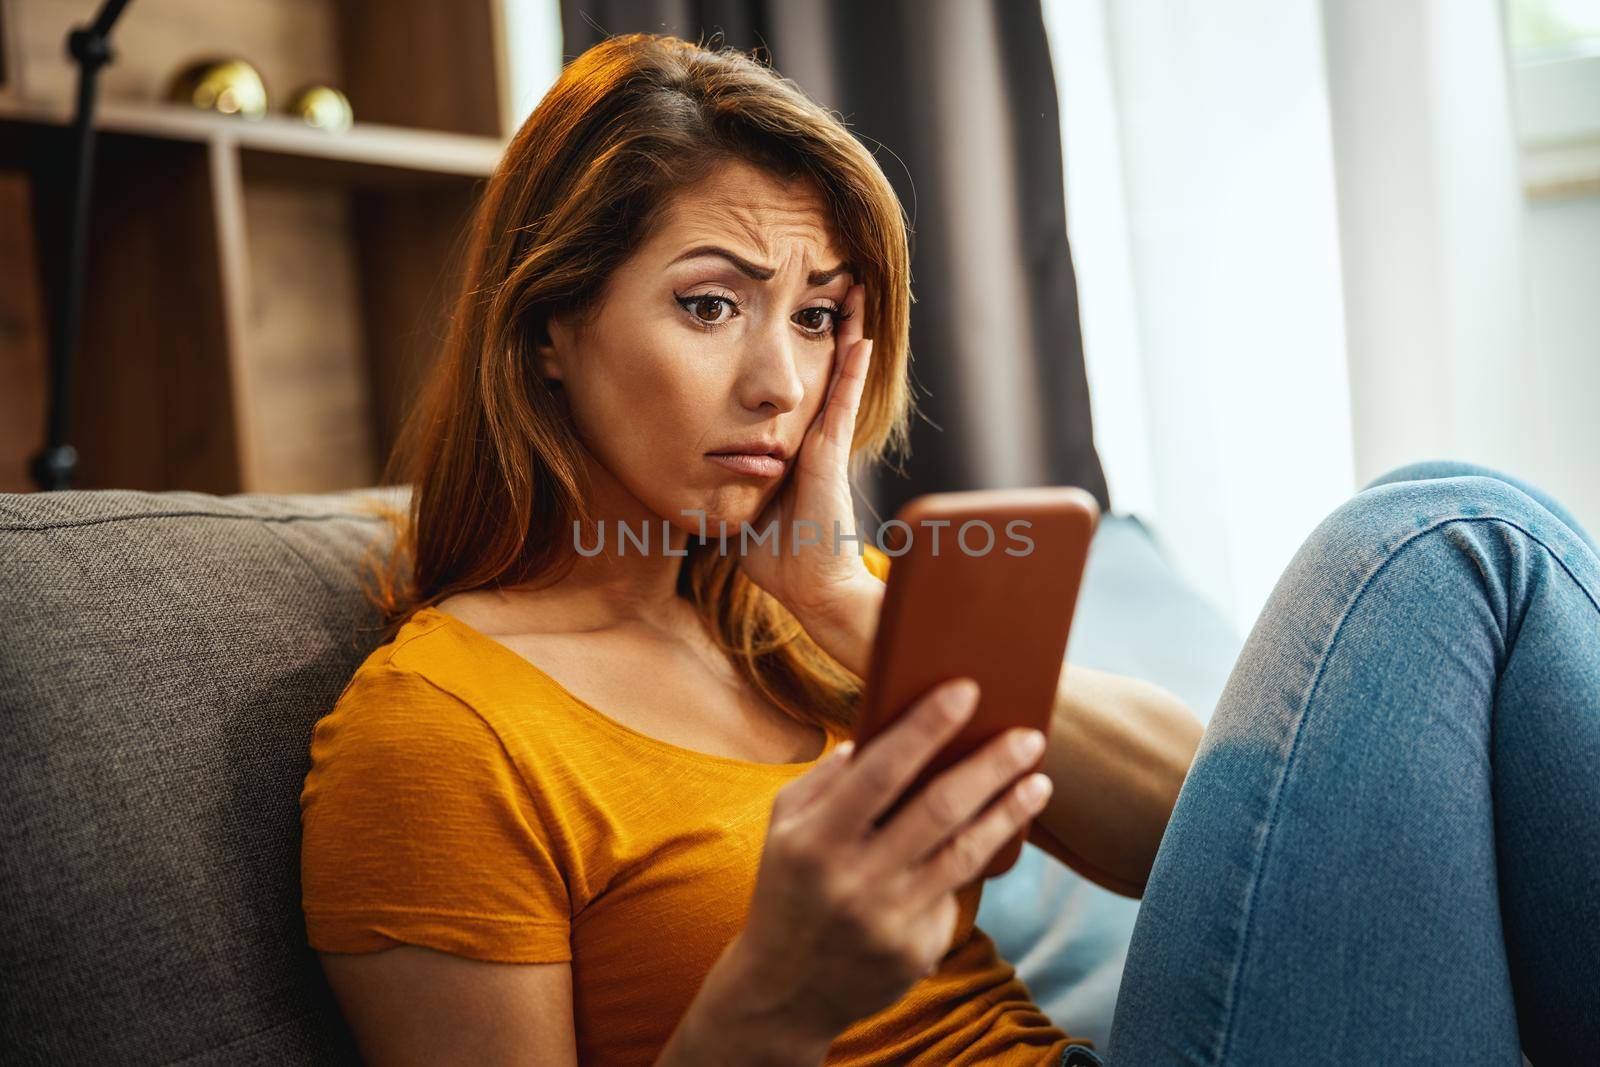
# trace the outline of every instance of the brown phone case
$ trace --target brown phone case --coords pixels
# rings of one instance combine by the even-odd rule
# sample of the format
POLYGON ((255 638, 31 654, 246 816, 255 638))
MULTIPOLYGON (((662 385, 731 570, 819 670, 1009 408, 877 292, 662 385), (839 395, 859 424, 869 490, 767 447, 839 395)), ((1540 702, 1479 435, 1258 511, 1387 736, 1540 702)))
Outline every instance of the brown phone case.
MULTIPOLYGON (((907 502, 886 529, 899 537, 883 550, 893 558, 860 705, 854 740, 860 750, 934 686, 959 676, 973 677, 980 685, 979 708, 957 736, 930 761, 880 820, 888 819, 935 776, 1005 730, 1025 725, 1047 733, 1088 551, 1100 512, 1095 496, 1080 487, 1056 486, 934 493, 907 502)), ((1027 835, 1024 829, 997 852, 981 877, 996 877, 1015 864, 1027 835)))

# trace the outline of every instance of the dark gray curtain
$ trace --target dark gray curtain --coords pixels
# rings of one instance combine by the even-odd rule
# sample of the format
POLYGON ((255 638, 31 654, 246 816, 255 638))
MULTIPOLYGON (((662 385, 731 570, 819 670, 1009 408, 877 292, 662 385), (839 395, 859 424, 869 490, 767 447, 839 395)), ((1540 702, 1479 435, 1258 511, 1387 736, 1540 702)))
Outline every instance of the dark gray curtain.
POLYGON ((885 471, 858 487, 866 505, 862 532, 871 532, 913 495, 944 490, 1060 484, 1083 486, 1110 512, 1109 492, 1093 439, 1074 274, 1067 239, 1056 89, 1039 0, 560 0, 568 59, 611 34, 643 31, 750 49, 763 46, 773 66, 841 116, 875 155, 906 207, 913 223, 911 336, 913 387, 924 418, 914 421, 907 477, 885 471))

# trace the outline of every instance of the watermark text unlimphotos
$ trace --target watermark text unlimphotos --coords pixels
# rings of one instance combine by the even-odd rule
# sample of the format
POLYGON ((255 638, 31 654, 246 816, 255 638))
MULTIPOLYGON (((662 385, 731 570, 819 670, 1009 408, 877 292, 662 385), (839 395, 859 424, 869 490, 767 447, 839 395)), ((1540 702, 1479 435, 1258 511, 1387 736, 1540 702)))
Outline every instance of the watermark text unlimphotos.
MULTIPOLYGON (((741 557, 765 549, 772 557, 780 556, 786 544, 790 555, 798 556, 803 549, 819 546, 837 556, 845 543, 852 543, 858 556, 867 540, 857 532, 845 531, 838 520, 833 520, 831 536, 826 536, 820 523, 807 519, 792 520, 790 536, 785 542, 777 519, 758 529, 742 521, 736 534, 730 532, 725 520, 719 520, 715 537, 719 554, 727 555, 734 542, 741 557)), ((930 540, 929 553, 936 556, 951 547, 969 556, 984 556, 998 549, 1012 556, 1031 556, 1035 542, 1023 532, 1033 525, 1026 519, 1011 519, 1004 525, 1004 545, 991 523, 981 519, 968 520, 953 529, 949 519, 922 519, 916 524, 930 540)), ((688 549, 671 549, 671 524, 663 518, 658 523, 646 522, 635 525, 624 520, 613 520, 615 555, 628 555, 630 547, 639 555, 653 554, 651 531, 659 525, 658 552, 668 556, 687 556, 688 549)), ((886 555, 896 558, 911 550, 917 533, 913 525, 898 518, 882 523, 871 543, 886 555), (884 543, 885 532, 892 528, 902 531, 893 550, 884 543)), ((592 558, 608 551, 607 523, 602 521, 586 535, 579 521, 573 521, 573 548, 582 556, 592 558)), ((705 511, 698 509, 682 509, 679 514, 698 518, 698 539, 709 541, 705 511)))

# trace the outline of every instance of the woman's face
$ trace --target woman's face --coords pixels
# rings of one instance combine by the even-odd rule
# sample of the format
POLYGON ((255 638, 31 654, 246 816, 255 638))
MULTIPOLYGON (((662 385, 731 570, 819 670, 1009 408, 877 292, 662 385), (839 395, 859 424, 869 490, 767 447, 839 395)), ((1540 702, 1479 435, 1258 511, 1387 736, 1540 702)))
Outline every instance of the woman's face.
POLYGON ((752 522, 791 471, 805 431, 820 408, 831 376, 838 318, 853 278, 832 237, 830 213, 814 186, 784 183, 747 163, 730 163, 674 198, 657 230, 612 276, 591 320, 582 328, 553 319, 548 344, 540 346, 541 373, 561 380, 578 433, 591 454, 601 517, 634 511, 625 496, 691 534, 700 532, 699 510, 714 535, 721 520, 733 534, 741 522, 752 522), (779 441, 788 457, 779 476, 740 472, 708 456, 750 440, 779 441))

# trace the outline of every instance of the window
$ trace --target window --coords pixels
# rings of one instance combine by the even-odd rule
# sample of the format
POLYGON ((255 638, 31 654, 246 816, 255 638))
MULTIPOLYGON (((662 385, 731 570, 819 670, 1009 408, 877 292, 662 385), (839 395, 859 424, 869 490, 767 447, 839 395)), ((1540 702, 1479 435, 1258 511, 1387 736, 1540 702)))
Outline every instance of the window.
POLYGON ((1509 0, 1507 16, 1511 51, 1519 62, 1563 57, 1600 48, 1600 3, 1595 0, 1509 0))
POLYGON ((1530 196, 1540 196, 1600 193, 1600 0, 1506 0, 1507 27, 1512 67, 1512 83, 1518 136, 1522 146, 1524 183, 1530 196))

